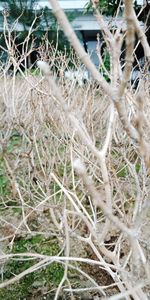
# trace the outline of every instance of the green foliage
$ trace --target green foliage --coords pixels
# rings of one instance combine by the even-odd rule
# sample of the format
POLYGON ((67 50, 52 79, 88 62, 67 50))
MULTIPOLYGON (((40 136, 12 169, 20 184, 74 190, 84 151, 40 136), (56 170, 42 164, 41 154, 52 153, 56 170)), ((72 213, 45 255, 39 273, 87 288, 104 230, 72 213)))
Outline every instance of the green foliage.
MULTIPOLYGON (((52 13, 47 7, 40 9, 35 9, 37 1, 35 0, 19 1, 9 0, 7 1, 7 5, 9 12, 9 14, 7 18, 8 22, 8 24, 12 25, 12 23, 17 21, 18 23, 22 25, 22 30, 18 33, 17 31, 17 37, 15 37, 15 44, 18 45, 23 42, 28 35, 29 31, 29 29, 32 25, 32 35, 27 42, 28 43, 28 47, 30 47, 31 43, 33 43, 33 39, 36 40, 35 45, 38 45, 43 35, 43 30, 48 30, 56 28, 56 19, 52 13)), ((16 32, 13 32, 12 35, 16 36, 16 32)))
MULTIPOLYGON (((99 2, 97 6, 100 10, 100 11, 106 15, 111 15, 113 16, 116 12, 120 2, 120 0, 109 0, 111 1, 103 0, 99 0, 99 2)), ((85 8, 84 13, 89 13, 87 12, 93 11, 92 2, 91 0, 86 4, 85 8)))
MULTIPOLYGON (((28 50, 32 44, 32 50, 37 49, 37 48, 41 42, 45 32, 47 32, 49 41, 54 43, 54 46, 58 42, 58 49, 65 51, 64 50, 64 46, 69 47, 69 43, 66 38, 63 32, 60 33, 58 41, 57 42, 57 37, 56 30, 58 27, 56 18, 52 12, 48 7, 44 7, 40 9, 36 9, 37 0, 32 0, 22 1, 8 0, 7 3, 9 14, 7 18, 8 24, 12 25, 13 22, 17 22, 22 25, 22 30, 19 32, 12 32, 12 36, 15 40, 15 44, 21 47, 21 43, 23 43, 28 35, 29 29, 32 25, 32 34, 27 41, 28 50)), ((69 20, 73 20, 79 12, 67 12, 67 17, 68 15, 69 20)), ((1 45, 6 49, 5 41, 2 34, 0 38, 1 45)), ((2 50, 0 54, 4 56, 3 51, 2 50)), ((19 52, 22 49, 20 48, 19 52)))
MULTIPOLYGON (((120 4, 123 6, 123 1, 120 2, 120 0, 108 0, 110 1, 104 0, 99 0, 99 4, 98 2, 97 6, 101 12, 108 16, 108 15, 113 16, 114 16, 117 11, 118 8, 120 4)), ((89 0, 85 6, 84 14, 85 12, 85 14, 91 11, 93 11, 92 2, 92 0, 90 0, 90 2, 89 0)), ((134 7, 137 13, 138 12, 139 12, 141 8, 141 6, 137 5, 137 1, 135 1, 134 6, 134 7)))
POLYGON ((104 51, 104 55, 103 59, 104 67, 105 67, 104 69, 102 65, 102 67, 100 67, 100 71, 103 75, 106 81, 110 81, 110 79, 105 70, 106 69, 109 73, 110 69, 110 56, 108 51, 104 51))
MULTIPOLYGON (((19 19, 19 22, 24 26, 24 30, 27 30, 27 26, 31 26, 32 22, 34 21, 35 17, 36 16, 34 11, 33 10, 33 5, 35 4, 35 0, 20 1, 8 0, 7 3, 7 4, 9 8, 9 21, 13 21, 19 19)), ((41 12, 37 12, 37 17, 40 17, 41 12)), ((38 22, 38 18, 35 23, 34 28, 37 24, 38 22)))
POLYGON ((104 60, 103 58, 105 69, 106 67, 107 71, 110 71, 110 56, 108 51, 105 51, 104 56, 104 60))
MULTIPOLYGON (((34 9, 34 4, 38 2, 34 0, 23 1, 19 0, 21 1, 8 0, 7 5, 9 13, 7 16, 8 25, 9 24, 11 28, 14 21, 23 27, 19 32, 14 30, 11 33, 11 38, 14 42, 13 46, 17 54, 18 59, 24 48, 25 53, 26 52, 32 49, 32 51, 37 50, 46 31, 48 34, 48 40, 56 46, 57 40, 57 36, 56 32, 57 26, 57 22, 55 17, 53 13, 46 7, 38 10, 34 9), (30 30, 32 25, 31 35, 27 39, 29 32, 29 28, 30 30)), ((3 34, 0 34, 0 57, 1 61, 7 61, 8 57, 7 50, 7 46, 3 34), (6 51, 3 50, 6 49, 6 51)), ((59 36, 58 45, 58 49, 63 50, 65 45, 68 49, 69 44, 63 32, 59 36)), ((0 11, 0 26, 2 26, 3 20, 3 16, 0 11)), ((70 17, 73 18, 73 16, 70 17)), ((7 36, 7 31, 6 34, 7 36)))
POLYGON ((135 169, 137 173, 139 173, 141 168, 141 166, 138 162, 135 166, 135 169))

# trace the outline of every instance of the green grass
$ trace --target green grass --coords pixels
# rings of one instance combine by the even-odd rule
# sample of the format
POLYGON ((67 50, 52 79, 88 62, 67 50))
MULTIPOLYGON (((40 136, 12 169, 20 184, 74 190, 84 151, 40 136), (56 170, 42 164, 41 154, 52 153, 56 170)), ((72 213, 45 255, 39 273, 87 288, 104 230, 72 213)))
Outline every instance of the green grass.
POLYGON ((14 151, 16 147, 17 149, 21 146, 22 142, 22 137, 16 132, 14 132, 10 138, 8 142, 6 150, 8 154, 9 153, 10 153, 14 151))
POLYGON ((124 166, 117 171, 117 173, 116 173, 118 178, 126 178, 124 177, 128 176, 128 169, 126 165, 124 166))
MULTIPOLYGON (((29 299, 34 299, 33 296, 39 289, 38 295, 41 294, 41 298, 45 290, 50 290, 58 285, 62 278, 64 271, 63 266, 55 262, 33 273, 27 275, 18 282, 5 288, 0 290, 0 299, 10 300, 29 299)), ((22 238, 15 240, 12 252, 14 253, 33 252, 51 256, 53 255, 57 255, 60 250, 59 246, 55 238, 46 239, 41 235, 37 235, 28 239, 22 238)), ((12 259, 4 267, 4 280, 10 279, 15 275, 19 274, 39 261, 35 260, 17 261, 12 259)))
POLYGON ((9 194, 10 182, 9 178, 8 178, 4 162, 1 158, 0 163, 0 196, 7 196, 5 195, 9 194))
MULTIPOLYGON (((0 289, 0 299, 8 300, 43 299, 45 292, 48 292, 48 299, 53 299, 50 295, 55 292, 55 290, 58 286, 64 274, 64 265, 54 262, 44 267, 23 277, 20 281, 8 286, 4 289, 0 289)), ((2 151, 0 161, 0 193, 3 200, 0 205, 0 213, 6 219, 10 217, 19 219, 22 213, 22 210, 19 206, 21 202, 17 199, 18 195, 16 195, 13 199, 12 194, 11 178, 5 162, 5 157, 8 162, 15 162, 18 155, 24 148, 24 142, 22 136, 17 131, 13 130, 11 135, 2 151), (7 205, 7 208, 4 206, 7 205)), ((11 253, 22 253, 29 252, 52 256, 56 255, 60 252, 60 248, 56 238, 46 238, 42 235, 37 234, 37 235, 26 238, 21 236, 21 235, 16 237, 11 253)), ((39 260, 20 260, 12 259, 5 263, 3 271, 3 280, 6 281, 10 279, 31 267, 35 264, 39 262, 39 260)), ((20 163, 20 168, 17 174, 17 182, 21 188, 22 186, 22 177, 25 181, 25 188, 27 186, 32 194, 33 198, 26 197, 26 193, 23 193, 23 197, 28 204, 34 205, 32 202, 36 194, 44 196, 35 181, 28 184, 28 179, 20 163)), ((58 164, 53 168, 58 177, 63 177, 65 172, 65 176, 69 176, 71 172, 71 164, 68 162, 64 168, 61 158, 67 156, 65 143, 60 143, 58 150, 58 164)), ((60 195, 59 191, 61 190, 58 184, 54 182, 50 182, 49 187, 52 193, 59 193, 50 201, 60 201, 60 195)), ((30 229, 33 230, 38 230, 42 231, 38 219, 36 218, 31 220, 30 229)), ((35 164, 36 170, 40 172, 40 166, 35 152, 35 164)), ((9 253, 10 251, 5 244, 6 252, 9 253)), ((45 215, 46 218, 50 218, 50 216, 45 215)), ((44 191, 46 192, 44 185, 43 187, 44 191)), ((40 140, 38 144, 40 147, 40 140)))
MULTIPOLYGON (((17 300, 34 299, 34 297, 37 299, 42 299, 44 291, 48 291, 52 289, 57 287, 62 278, 64 271, 63 266, 55 262, 35 272, 27 275, 20 280, 20 281, 8 286, 5 288, 0 290, 0 299, 9 300, 17 300)), ((10 160, 17 154, 20 150, 22 146, 22 138, 20 134, 14 130, 1 153, 0 162, 0 195, 3 200, 11 210, 9 210, 9 214, 17 217, 17 216, 21 214, 21 208, 18 207, 18 202, 14 199, 11 198, 11 182, 10 182, 8 170, 7 170, 4 157, 10 160), (5 197, 9 195, 9 200, 5 197)), ((57 255, 60 250, 57 240, 53 238, 46 239, 41 235, 36 235, 32 237, 27 239, 22 237, 16 239, 13 246, 12 253, 32 252, 50 256, 57 255)), ((18 274, 33 266, 39 260, 33 260, 19 261, 11 259, 4 266, 3 274, 4 280, 8 280, 18 274)), ((8 208, 4 213, 4 205, 2 201, 1 208, 1 213, 3 214, 8 213, 8 208)), ((57 190, 57 187, 54 188, 57 190)))

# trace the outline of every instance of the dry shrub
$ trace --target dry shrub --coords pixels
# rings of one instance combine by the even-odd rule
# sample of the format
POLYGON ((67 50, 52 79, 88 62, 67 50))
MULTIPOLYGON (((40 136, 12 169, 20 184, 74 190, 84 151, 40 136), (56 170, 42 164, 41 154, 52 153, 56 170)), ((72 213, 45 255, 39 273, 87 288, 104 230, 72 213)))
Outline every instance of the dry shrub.
POLYGON ((56 65, 59 70, 59 77, 44 64, 43 70, 46 74, 33 75, 26 71, 22 72, 14 56, 11 61, 15 67, 13 73, 10 77, 4 68, 0 83, 1 89, 1 162, 2 176, 7 178, 7 192, 2 191, 2 204, 3 216, 1 220, 4 248, 9 244, 11 251, 4 251, 1 258, 4 263, 13 257, 15 260, 36 258, 36 264, 8 280, 1 281, 0 288, 4 287, 17 281, 26 275, 48 265, 53 261, 58 262, 64 266, 64 273, 53 298, 57 300, 63 289, 66 299, 76 299, 82 295, 87 298, 100 299, 104 297, 108 299, 148 299, 149 295, 148 285, 150 280, 149 267, 149 253, 150 237, 148 229, 149 223, 149 92, 149 82, 147 77, 142 78, 137 90, 130 84, 129 80, 132 69, 132 56, 134 49, 134 35, 136 31, 142 43, 148 63, 150 51, 144 34, 141 37, 141 31, 130 1, 125 1, 125 17, 127 24, 126 39, 127 43, 125 68, 123 72, 119 60, 121 45, 124 38, 119 30, 113 34, 105 26, 104 20, 95 7, 95 12, 104 34, 111 60, 110 83, 107 82, 95 68, 89 58, 80 47, 61 9, 57 10, 58 2, 50 1, 58 19, 67 35, 71 34, 70 39, 77 53, 77 58, 73 52, 75 69, 79 67, 80 58, 86 64, 95 79, 81 86, 76 82, 70 82, 65 79, 64 72, 68 67, 69 59, 65 54, 57 53, 50 44, 45 53, 41 48, 41 56, 51 67, 56 65), (13 253, 13 246, 16 240, 21 237, 25 239, 39 233, 46 237, 55 236, 61 249, 60 254, 53 256, 35 252, 13 253), (12 212, 11 199, 20 210, 20 214, 16 217, 12 212), (76 274, 76 283, 72 278, 72 272, 76 274), (21 75, 16 75, 17 69, 21 75))

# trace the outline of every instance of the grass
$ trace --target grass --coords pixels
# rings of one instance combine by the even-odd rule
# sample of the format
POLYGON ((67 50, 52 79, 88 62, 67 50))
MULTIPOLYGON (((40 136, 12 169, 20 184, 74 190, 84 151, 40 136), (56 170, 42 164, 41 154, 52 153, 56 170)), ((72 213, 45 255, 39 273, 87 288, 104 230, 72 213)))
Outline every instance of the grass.
MULTIPOLYGON (((54 262, 45 268, 40 270, 35 273, 29 274, 19 281, 19 282, 0 290, 0 299, 4 299, 6 300, 11 298, 11 300, 24 299, 30 299, 34 296, 40 300, 46 292, 50 291, 54 288, 56 288, 62 278, 64 271, 63 266, 59 264, 54 262)), ((8 160, 12 159, 15 161, 17 154, 22 152, 24 148, 22 137, 19 133, 12 128, 12 133, 4 147, 1 153, 0 164, 0 195, 3 200, 0 205, 1 207, 0 214, 8 218, 13 217, 13 219, 21 217, 22 213, 22 209, 20 206, 18 198, 14 199, 12 198, 11 185, 11 179, 10 174, 7 169, 4 158, 6 156, 8 160)), ((14 253, 31 252, 40 253, 44 255, 57 255, 60 250, 57 238, 51 238, 47 239, 42 235, 37 234, 29 238, 21 237, 23 235, 17 236, 13 244, 12 252, 14 253)), ((4 280, 10 279, 12 276, 17 275, 29 268, 36 262, 35 260, 29 261, 22 261, 16 262, 15 260, 11 260, 3 266, 1 278, 4 280)), ((39 222, 35 220, 32 220, 31 228, 35 222, 38 228, 39 222)), ((59 190, 56 185, 50 185, 55 191, 59 190)), ((5 250, 9 253, 7 244, 5 244, 5 250)), ((41 191, 41 189, 35 191, 39 194, 41 191)), ((3 234, 7 236, 7 231, 3 234)), ((60 170, 61 173, 61 167, 60 170)))
MULTIPOLYGON (((36 272, 29 274, 22 279, 17 283, 6 288, 0 290, 0 299, 10 299, 10 293, 11 295, 11 300, 22 299, 31 299, 35 294, 35 297, 39 297, 39 293, 42 298, 44 293, 50 291, 55 288, 56 288, 62 278, 64 271, 63 266, 57 263, 53 263, 48 266, 36 272)), ((58 242, 55 238, 45 239, 40 234, 28 239, 24 238, 17 238, 14 243, 12 251, 15 253, 31 252, 40 253, 46 255, 57 255, 60 250, 58 242)), ((22 261, 10 260, 4 267, 3 272, 3 276, 4 280, 9 279, 14 275, 18 275, 19 274, 28 268, 29 268, 36 262, 35 260, 29 261, 22 261)))
POLYGON ((9 180, 5 174, 3 173, 1 173, 0 176, 0 195, 2 196, 3 194, 3 196, 7 194, 8 192, 9 180))

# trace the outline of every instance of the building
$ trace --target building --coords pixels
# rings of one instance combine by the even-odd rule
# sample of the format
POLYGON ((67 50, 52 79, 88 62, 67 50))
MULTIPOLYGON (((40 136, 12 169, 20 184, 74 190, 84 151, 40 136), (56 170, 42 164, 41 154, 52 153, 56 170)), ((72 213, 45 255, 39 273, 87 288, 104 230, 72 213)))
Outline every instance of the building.
MULTIPOLYGON (((96 39, 98 32, 99 34, 101 33, 101 29, 95 18, 92 13, 84 14, 83 13, 88 0, 59 0, 60 6, 67 12, 73 12, 74 14, 73 20, 71 21, 72 25, 72 26, 77 33, 86 51, 88 51, 92 57, 92 59, 97 66, 99 62, 96 53, 96 43, 97 43, 96 39)), ((51 12, 51 8, 49 0, 39 0, 34 3, 34 10, 37 11, 45 8, 46 6, 51 12)), ((114 20, 112 20, 112 17, 105 17, 106 24, 117 27, 122 25, 122 19, 121 17, 114 20)), ((0 12, 1 10, 0 19, 0 31, 3 31, 3 20, 2 11, 6 6, 7 8, 7 1, 2 1, 0 4, 0 12)), ((18 31, 24 31, 24 25, 18 22, 12 25, 13 30, 18 31)), ((42 24, 43 26, 43 30, 51 30, 51 21, 49 18, 48 22, 42 24)), ((145 0, 138 0, 135 2, 139 5, 143 5, 144 2, 145 4, 145 0)), ((26 1, 23 3, 27 3, 26 1)), ((41 22, 43 22, 42 19, 41 22)))
MULTIPOLYGON (((76 1, 70 0, 59 0, 60 6, 67 12, 69 11, 76 12, 78 15, 72 23, 74 30, 98 30, 100 29, 95 19, 92 15, 83 15, 83 12, 87 3, 88 3, 88 0, 74 0, 76 1)), ((50 9, 51 11, 51 6, 49 0, 44 0, 46 1, 41 0, 37 0, 34 4, 34 10, 39 10, 46 7, 50 9)), ((4 30, 3 29, 2 20, 2 12, 4 8, 7 8, 7 1, 1 1, 0 6, 0 31, 4 30)), ((137 5, 143 5, 145 2, 145 0, 136 0, 137 5)), ((23 30, 23 27, 22 27, 18 25, 18 28, 16 25, 16 30, 19 30, 17 31, 23 30)), ((26 0, 25 3, 27 3, 26 0)), ((150 1, 148 1, 146 2, 150 2, 150 1)))

